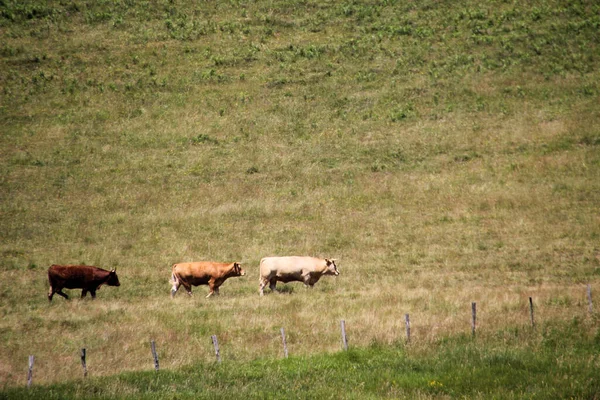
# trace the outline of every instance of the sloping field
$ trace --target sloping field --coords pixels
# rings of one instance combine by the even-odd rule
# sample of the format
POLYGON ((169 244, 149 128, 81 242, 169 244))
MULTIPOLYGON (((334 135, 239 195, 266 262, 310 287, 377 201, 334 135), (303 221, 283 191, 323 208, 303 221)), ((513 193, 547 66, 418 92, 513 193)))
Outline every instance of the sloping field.
POLYGON ((413 351, 423 351, 446 338, 471 334, 471 302, 477 302, 477 344, 502 347, 502 336, 521 353, 545 337, 541 328, 522 342, 514 332, 530 328, 529 297, 533 300, 538 326, 553 323, 581 326, 582 335, 565 335, 565 346, 582 346, 582 363, 599 368, 597 305, 588 311, 587 284, 595 300, 600 295, 600 6, 593 1, 267 1, 0 1, 0 366, 2 387, 25 386, 28 355, 35 355, 35 384, 58 383, 81 376, 79 349, 86 347, 91 377, 152 369, 149 340, 156 340, 164 370, 214 361, 210 335, 218 335, 223 359, 241 363, 282 357, 280 327, 285 327, 291 354, 305 358, 341 350, 340 319, 345 319, 352 347, 397 344, 404 340, 404 314, 411 314, 413 351), (291 254, 338 258, 339 278, 325 277, 310 291, 298 283, 282 285, 283 293, 258 297, 258 263, 263 256, 291 254), (171 264, 192 260, 241 261, 249 274, 226 281, 219 297, 205 299, 206 287, 195 288, 196 296, 169 298, 171 264), (48 305, 47 268, 52 264, 81 264, 117 269, 122 286, 101 288, 95 301, 78 299, 79 291, 72 290, 69 302, 57 297, 48 305))

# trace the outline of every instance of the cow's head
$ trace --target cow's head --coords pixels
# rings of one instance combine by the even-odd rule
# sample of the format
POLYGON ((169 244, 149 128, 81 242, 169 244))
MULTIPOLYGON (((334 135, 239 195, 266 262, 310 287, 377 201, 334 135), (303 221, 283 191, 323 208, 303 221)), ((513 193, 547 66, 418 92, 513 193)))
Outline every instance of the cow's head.
POLYGON ((242 269, 241 264, 237 262, 234 262, 233 265, 233 275, 236 276, 244 276, 246 273, 244 269, 242 269))
POLYGON ((120 283, 118 277, 116 273, 116 269, 112 269, 109 273, 108 279, 105 283, 109 286, 120 286, 120 283))
POLYGON ((335 263, 336 260, 334 259, 326 259, 328 258, 325 259, 326 265, 326 270, 325 274, 329 275, 333 275, 338 276, 339 274, 339 272, 335 263))

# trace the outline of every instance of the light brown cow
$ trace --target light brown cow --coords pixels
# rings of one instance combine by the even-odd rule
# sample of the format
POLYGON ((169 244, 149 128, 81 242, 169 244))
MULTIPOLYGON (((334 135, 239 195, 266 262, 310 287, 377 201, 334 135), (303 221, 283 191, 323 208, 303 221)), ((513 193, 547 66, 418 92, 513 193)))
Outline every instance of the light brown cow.
POLYGON ((324 259, 312 257, 306 257, 291 256, 287 257, 266 257, 261 260, 260 265, 259 292, 262 297, 264 294, 263 290, 268 283, 271 290, 275 292, 277 280, 285 283, 293 281, 301 281, 307 286, 312 287, 324 275, 331 275, 338 276, 339 272, 335 263, 335 259, 324 259))
POLYGON ((244 276, 245 272, 241 267, 240 263, 236 262, 232 263, 222 263, 216 262, 204 261, 200 262, 179 263, 172 266, 172 282, 171 297, 173 298, 180 286, 183 285, 189 295, 192 295, 191 286, 205 285, 209 285, 209 294, 205 297, 209 297, 214 293, 219 295, 219 288, 225 280, 231 277, 244 276))

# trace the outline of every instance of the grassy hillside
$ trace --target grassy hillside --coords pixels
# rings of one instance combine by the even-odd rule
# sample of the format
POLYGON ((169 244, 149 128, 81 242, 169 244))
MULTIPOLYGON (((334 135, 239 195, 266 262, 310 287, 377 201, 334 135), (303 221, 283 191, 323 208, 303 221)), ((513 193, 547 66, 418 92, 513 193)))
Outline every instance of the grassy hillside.
MULTIPOLYGON (((336 1, 103 1, 89 2, 0 0, 0 339, 0 380, 3 386, 24 385, 27 355, 36 355, 36 383, 59 382, 80 375, 79 348, 88 348, 91 376, 150 369, 149 340, 156 339, 164 370, 213 360, 209 335, 218 334, 224 358, 238 362, 281 357, 279 327, 286 327, 291 354, 305 356, 340 350, 339 319, 347 320, 352 345, 393 344, 403 337, 404 313, 411 313, 414 348, 424 349, 439 340, 470 332, 470 303, 478 303, 478 342, 485 343, 508 329, 521 329, 528 324, 528 296, 534 299, 538 322, 584 320, 587 334, 598 335, 597 310, 589 316, 585 288, 600 294, 600 6, 593 1, 472 2, 336 1), (258 297, 258 261, 265 255, 302 254, 338 258, 341 276, 321 280, 311 292, 296 284, 285 285, 283 294, 258 297), (57 298, 48 305, 46 269, 53 263, 83 263, 117 269, 122 287, 101 289, 97 301, 57 298), (195 288, 196 297, 169 299, 171 263, 206 259, 243 262, 249 276, 226 281, 218 298, 206 299, 207 287, 195 288)), ((597 352, 582 352, 583 362, 597 366, 597 352)), ((566 335, 566 347, 583 340, 566 335)))

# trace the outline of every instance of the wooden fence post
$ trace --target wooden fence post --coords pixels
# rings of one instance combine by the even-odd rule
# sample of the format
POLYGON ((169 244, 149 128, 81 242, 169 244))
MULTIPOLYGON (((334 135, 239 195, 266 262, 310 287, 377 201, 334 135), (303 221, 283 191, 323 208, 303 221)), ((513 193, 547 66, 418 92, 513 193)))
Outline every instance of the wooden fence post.
POLYGON ((588 310, 590 314, 593 312, 593 307, 591 290, 591 286, 589 283, 587 286, 588 310))
POLYGON ((81 363, 82 365, 84 378, 87 377, 88 373, 86 361, 86 350, 87 349, 83 348, 81 350, 81 363))
POLYGON ((534 308, 533 304, 532 297, 529 297, 530 314, 531 324, 532 328, 535 328, 534 312, 534 308))
POLYGON ((216 334, 211 336, 212 340, 215 351, 217 362, 221 362, 219 347, 216 334))
POLYGON ((472 305, 472 336, 475 336, 476 328, 476 302, 472 302, 471 307, 472 305))
POLYGON ((159 362, 158 355, 156 349, 155 341, 153 340, 151 340, 151 349, 154 361, 154 366, 156 371, 159 371, 159 362))
POLYGON ((288 358, 288 351, 285 334, 283 326, 280 330, 282 338, 283 347, 284 351, 284 357, 287 358, 288 358))
POLYGON ((411 333, 410 328, 410 324, 409 313, 405 314, 405 321, 406 329, 407 343, 410 343, 410 337, 411 333))
POLYGON ((34 356, 32 355, 29 356, 28 365, 28 370, 27 383, 27 387, 30 388, 32 383, 33 373, 34 360, 34 356))
POLYGON ((348 345, 345 327, 345 321, 343 320, 341 320, 341 331, 343 344, 344 350, 348 350, 348 345))

